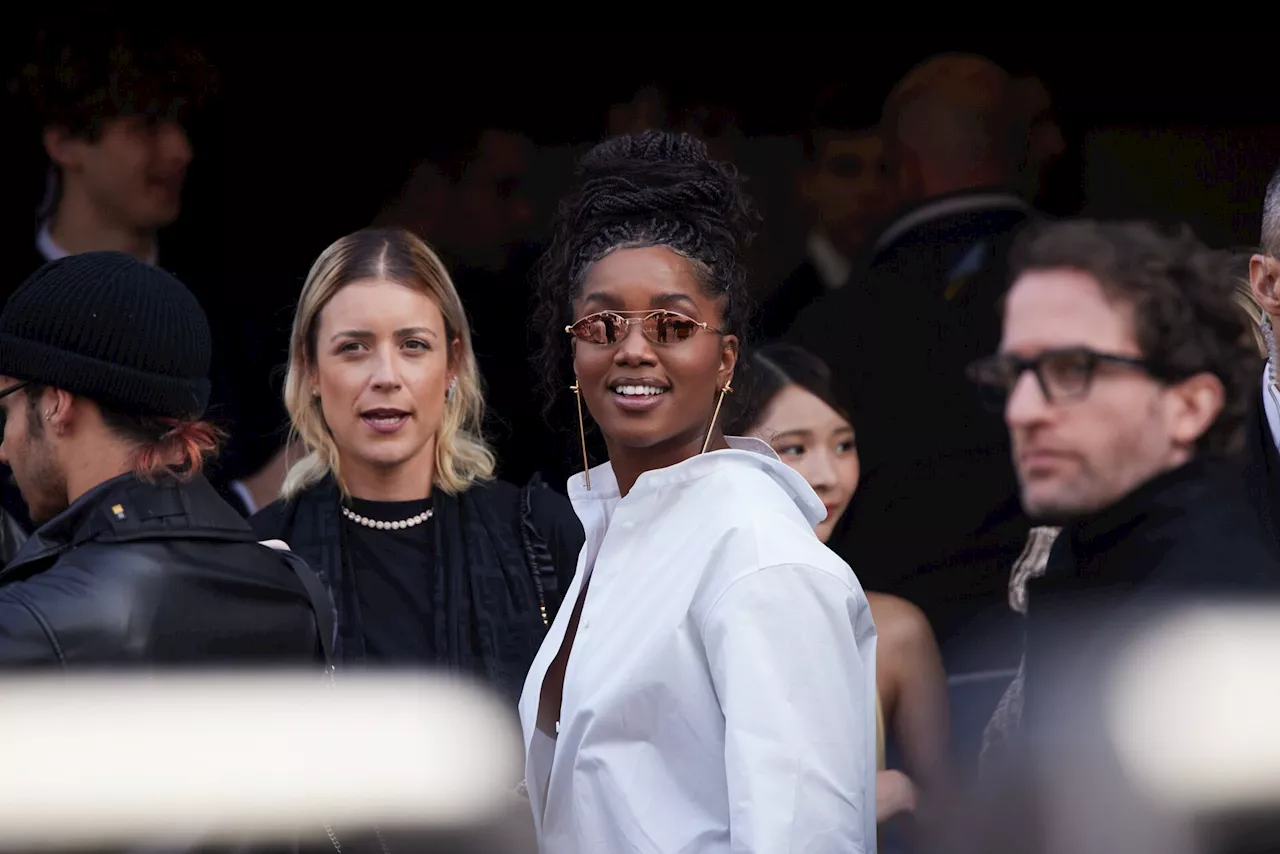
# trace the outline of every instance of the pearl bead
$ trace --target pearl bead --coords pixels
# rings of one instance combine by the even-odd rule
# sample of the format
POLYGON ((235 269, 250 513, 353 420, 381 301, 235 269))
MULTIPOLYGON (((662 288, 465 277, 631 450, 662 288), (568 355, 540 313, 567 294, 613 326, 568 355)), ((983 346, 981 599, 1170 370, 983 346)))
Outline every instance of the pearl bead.
POLYGON ((341 508, 344 517, 363 526, 379 530, 403 530, 425 522, 433 516, 433 510, 429 509, 408 519, 396 521, 389 521, 373 520, 355 513, 345 506, 341 508))

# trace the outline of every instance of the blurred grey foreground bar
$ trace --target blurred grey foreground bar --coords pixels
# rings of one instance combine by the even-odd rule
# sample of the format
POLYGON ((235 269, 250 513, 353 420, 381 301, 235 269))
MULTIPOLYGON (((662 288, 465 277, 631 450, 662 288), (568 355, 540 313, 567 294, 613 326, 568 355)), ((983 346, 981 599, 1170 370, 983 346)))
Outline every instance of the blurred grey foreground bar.
POLYGON ((379 827, 389 831, 480 826, 511 810, 522 774, 522 743, 513 714, 482 688, 444 676, 347 674, 334 685, 316 673, 228 674, 146 676, 110 675, 5 678, 0 686, 0 848, 24 850, 158 844, 198 837, 205 843, 223 839, 288 840, 302 828, 312 834, 327 821, 337 828, 379 827))
POLYGON ((1158 803, 1193 814, 1260 809, 1280 812, 1280 608, 1268 604, 1194 607, 1172 614, 1154 625, 1126 651, 1111 674, 1107 728, 1121 765, 1135 785, 1158 803))

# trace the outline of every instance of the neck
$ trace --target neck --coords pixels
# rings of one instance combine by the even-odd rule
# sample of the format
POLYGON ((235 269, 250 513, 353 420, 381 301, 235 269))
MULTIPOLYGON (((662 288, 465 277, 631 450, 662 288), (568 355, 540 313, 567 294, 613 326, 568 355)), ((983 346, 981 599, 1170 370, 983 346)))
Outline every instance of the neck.
POLYGON ((241 481, 253 500, 255 507, 267 507, 279 493, 288 471, 290 457, 297 460, 303 453, 296 444, 283 447, 259 470, 245 477, 241 481))
POLYGON ((388 502, 421 500, 430 496, 434 477, 435 443, 434 437, 417 457, 393 466, 378 466, 344 460, 342 466, 342 478, 347 491, 353 496, 362 500, 388 502))
POLYGON ((120 251, 149 262, 155 255, 157 243, 155 231, 123 227, 102 215, 76 187, 74 183, 68 183, 50 223, 50 236, 61 248, 72 254, 96 251, 120 251))
MULTIPOLYGON (((640 475, 648 471, 659 470, 682 462, 701 453, 706 436, 706 431, 699 431, 696 436, 682 436, 663 444, 644 448, 624 447, 606 439, 606 445, 609 451, 609 460, 622 497, 627 495, 640 475)), ((721 450, 729 447, 721 429, 715 428, 707 451, 721 450)))
POLYGON ((83 441, 68 445, 79 449, 79 453, 69 460, 65 472, 68 503, 73 503, 90 490, 107 481, 129 472, 133 469, 134 453, 132 449, 116 441, 83 441))

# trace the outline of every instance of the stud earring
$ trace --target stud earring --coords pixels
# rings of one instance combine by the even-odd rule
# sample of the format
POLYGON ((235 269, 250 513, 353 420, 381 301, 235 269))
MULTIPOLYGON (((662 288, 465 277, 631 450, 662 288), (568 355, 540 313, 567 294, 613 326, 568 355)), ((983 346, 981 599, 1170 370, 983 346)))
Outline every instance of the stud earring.
POLYGON ((721 388, 717 402, 702 449, 702 454, 707 451, 724 398, 725 394, 733 391, 731 387, 731 381, 721 388))
POLYGON ((586 489, 591 490, 590 482, 589 465, 585 437, 585 429, 580 388, 577 380, 569 389, 574 392, 576 400, 580 430, 580 436, 584 467, 584 473, 586 489))

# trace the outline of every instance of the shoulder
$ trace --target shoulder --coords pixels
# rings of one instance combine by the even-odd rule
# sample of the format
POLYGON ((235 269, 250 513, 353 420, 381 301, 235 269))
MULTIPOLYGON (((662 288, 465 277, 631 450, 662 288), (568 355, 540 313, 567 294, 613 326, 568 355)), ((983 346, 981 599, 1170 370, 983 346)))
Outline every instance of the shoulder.
POLYGON ((735 562, 756 567, 802 565, 843 576, 849 574, 848 565, 820 540, 798 503, 803 497, 765 470, 744 466, 725 467, 704 480, 702 486, 674 507, 682 517, 696 518, 699 531, 717 538, 735 562))
POLYGON ((486 503, 497 512, 516 518, 521 518, 528 515, 539 528, 553 528, 568 523, 578 525, 577 516, 568 498, 556 492, 539 479, 535 479, 522 487, 504 480, 496 479, 475 483, 466 491, 474 500, 486 503))
POLYGON ((903 648, 936 643, 931 626, 922 609, 905 599, 889 594, 871 592, 866 595, 879 635, 887 647, 903 648))
POLYGON ((125 545, 106 545, 90 543, 77 548, 41 571, 0 588, 0 601, 20 603, 35 615, 45 630, 63 646, 76 643, 76 637, 90 637, 93 642, 109 646, 114 637, 122 637, 133 623, 131 616, 147 590, 164 575, 167 563, 165 546, 157 543, 132 543, 125 545))

